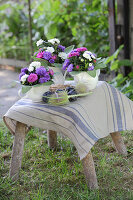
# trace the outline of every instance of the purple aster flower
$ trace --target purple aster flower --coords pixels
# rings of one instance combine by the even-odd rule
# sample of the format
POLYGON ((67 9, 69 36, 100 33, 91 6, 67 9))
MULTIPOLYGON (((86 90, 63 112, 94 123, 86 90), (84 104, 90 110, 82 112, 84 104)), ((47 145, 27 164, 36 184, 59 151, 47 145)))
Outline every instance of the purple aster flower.
POLYGON ((52 56, 53 55, 49 52, 45 52, 43 53, 43 57, 45 60, 49 60, 52 56))
POLYGON ((54 71, 51 69, 49 69, 49 74, 53 76, 54 75, 54 71))
POLYGON ((68 59, 66 59, 63 64, 63 65, 62 69, 65 70, 66 70, 66 69, 70 63, 70 60, 68 59))
POLYGON ((80 55, 79 52, 71 52, 68 56, 68 57, 79 56, 80 55))
POLYGON ((28 68, 23 68, 22 67, 21 72, 27 73, 28 72, 28 68))
POLYGON ((56 61, 54 59, 50 59, 49 62, 50 63, 54 63, 56 61))
POLYGON ((87 69, 89 70, 87 71, 91 71, 94 70, 94 66, 93 65, 87 69))
POLYGON ((57 49, 61 50, 63 53, 65 49, 65 46, 60 45, 59 44, 57 49))
POLYGON ((77 48, 78 53, 79 52, 83 51, 87 51, 87 48, 85 47, 79 47, 81 48, 77 48))
POLYGON ((70 64, 67 69, 68 72, 71 72, 73 69, 73 64, 70 64))
POLYGON ((45 68, 41 66, 41 67, 36 69, 36 71, 37 75, 44 76, 45 76, 46 72, 47 72, 45 68))
POLYGON ((19 80, 21 80, 21 77, 26 74, 23 72, 22 71, 19 75, 19 80))
POLYGON ((47 74, 45 76, 40 78, 39 81, 39 83, 44 83, 50 80, 50 76, 47 74))
POLYGON ((28 77, 28 79, 27 79, 29 83, 31 83, 35 82, 38 78, 37 74, 31 73, 28 77))

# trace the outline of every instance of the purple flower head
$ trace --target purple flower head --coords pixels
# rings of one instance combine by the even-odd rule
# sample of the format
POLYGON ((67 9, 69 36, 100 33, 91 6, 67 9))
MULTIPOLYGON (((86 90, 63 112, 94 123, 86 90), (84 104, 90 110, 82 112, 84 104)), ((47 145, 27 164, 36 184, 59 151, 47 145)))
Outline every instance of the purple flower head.
POLYGON ((49 52, 43 52, 43 59, 48 60, 52 57, 52 54, 49 52))
POLYGON ((19 75, 19 80, 21 80, 21 77, 26 74, 23 72, 22 71, 19 75))
POLYGON ((56 61, 54 59, 50 59, 49 62, 50 63, 54 63, 56 61))
POLYGON ((89 70, 87 71, 91 71, 94 70, 94 65, 93 65, 87 69, 89 70))
POLYGON ((39 80, 39 83, 44 83, 50 80, 50 77, 48 73, 43 77, 42 76, 39 80))
POLYGON ((73 64, 70 64, 67 69, 68 72, 71 72, 73 69, 73 64))
POLYGON ((28 72, 28 68, 23 68, 22 67, 21 72, 27 73, 28 72))
POLYGON ((37 75, 44 76, 45 76, 46 72, 47 72, 45 68, 41 66, 41 67, 36 69, 36 71, 37 75))
POLYGON ((78 52, 87 51, 87 48, 85 47, 79 47, 81 48, 77 48, 77 50, 78 52))
POLYGON ((59 44, 57 49, 61 50, 63 53, 65 49, 65 46, 60 45, 59 44))
POLYGON ((28 79, 27 79, 29 83, 31 83, 35 82, 38 78, 37 74, 31 73, 28 77, 28 79))
POLYGON ((63 65, 62 69, 65 70, 66 70, 66 69, 70 63, 70 60, 68 59, 66 59, 63 64, 63 65))
POLYGON ((38 58, 42 58, 43 56, 44 51, 43 53, 42 51, 38 53, 36 57, 38 58))
POLYGON ((56 60, 57 56, 58 55, 55 55, 50 58, 56 60))

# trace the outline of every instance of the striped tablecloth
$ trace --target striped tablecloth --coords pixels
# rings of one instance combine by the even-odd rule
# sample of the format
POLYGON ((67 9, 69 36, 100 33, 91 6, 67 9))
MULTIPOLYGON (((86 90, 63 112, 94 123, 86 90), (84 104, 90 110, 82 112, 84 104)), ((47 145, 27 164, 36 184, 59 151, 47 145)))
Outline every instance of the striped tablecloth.
POLYGON ((85 97, 78 98, 78 100, 74 102, 68 104, 64 106, 53 106, 42 102, 34 103, 28 99, 21 99, 12 106, 5 115, 3 119, 7 126, 11 131, 13 133, 15 133, 16 120, 17 121, 24 123, 28 125, 51 130, 61 132, 70 138, 70 139, 74 144, 77 149, 80 159, 84 158, 90 150, 93 145, 101 138, 108 136, 110 133, 118 131, 127 130, 133 130, 133 102, 120 92, 116 89, 107 83, 102 81, 99 81, 97 86, 93 93, 85 97))

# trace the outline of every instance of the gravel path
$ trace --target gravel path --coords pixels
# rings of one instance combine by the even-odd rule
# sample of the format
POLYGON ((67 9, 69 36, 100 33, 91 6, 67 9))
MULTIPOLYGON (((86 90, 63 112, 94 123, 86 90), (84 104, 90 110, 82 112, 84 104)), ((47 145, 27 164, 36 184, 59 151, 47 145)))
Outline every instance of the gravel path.
POLYGON ((0 69, 0 120, 2 117, 7 111, 19 98, 18 93, 19 88, 20 90, 20 85, 14 81, 17 80, 18 80, 18 75, 19 73, 14 72, 14 71, 2 69, 0 69))

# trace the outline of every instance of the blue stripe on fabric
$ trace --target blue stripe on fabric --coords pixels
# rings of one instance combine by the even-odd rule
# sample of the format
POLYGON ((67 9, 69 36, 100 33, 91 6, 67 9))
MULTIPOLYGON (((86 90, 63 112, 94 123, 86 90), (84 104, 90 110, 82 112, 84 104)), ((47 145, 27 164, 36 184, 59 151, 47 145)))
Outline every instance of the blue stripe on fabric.
MULTIPOLYGON (((23 113, 14 109, 12 109, 13 111, 24 115, 32 118, 37 119, 41 121, 48 122, 59 126, 65 129, 71 133, 75 138, 80 147, 87 153, 88 153, 79 143, 77 139, 73 133, 71 132, 73 131, 71 131, 65 127, 61 125, 54 122, 49 121, 36 117, 34 117, 30 115, 23 113)), ((93 147, 93 144, 92 145, 93 147)))
POLYGON ((112 93, 114 101, 116 113, 117 122, 118 130, 123 130, 122 119, 121 113, 120 106, 118 98, 118 95, 116 89, 112 86, 110 84, 110 86, 112 93))
POLYGON ((105 84, 107 88, 109 95, 111 107, 112 111, 113 122, 114 128, 114 132, 116 130, 115 127, 115 123, 114 116, 113 107, 112 103, 111 96, 108 85, 105 81, 105 84))
MULTIPOLYGON (((66 109, 60 106, 52 106, 44 104, 33 103, 29 103, 29 105, 34 105, 40 107, 47 108, 53 110, 57 112, 59 112, 72 118, 75 123, 78 124, 79 127, 89 136, 92 140, 97 141, 98 138, 93 135, 93 134, 85 125, 80 119, 80 118, 76 116, 73 112, 66 109)), ((20 101, 19 102, 20 104, 20 101)))
POLYGON ((122 96, 123 95, 119 92, 120 97, 122 105, 124 116, 124 121, 125 129, 127 129, 126 120, 126 118, 124 106, 122 96))
MULTIPOLYGON (((72 106, 67 106, 68 108, 71 108, 76 111, 86 123, 91 130, 96 135, 97 138, 99 138, 99 136, 96 133, 88 123, 85 118, 81 114, 77 109, 72 106)), ((81 106, 81 108, 87 113, 84 108, 79 104, 75 103, 75 105, 78 105, 81 106)), ((88 114, 87 115, 88 116, 88 114)), ((89 118, 89 117, 88 117, 89 118)), ((89 119, 90 120, 90 119, 89 119)))
MULTIPOLYGON (((80 132, 76 126, 75 123, 74 123, 70 120, 57 114, 54 114, 45 110, 41 110, 41 109, 30 106, 27 104, 24 103, 26 102, 22 103, 19 103, 19 105, 25 105, 33 109, 38 110, 42 112, 43 112, 47 113, 51 115, 51 114, 57 116, 66 120, 70 122, 76 129, 79 134, 87 141, 92 145, 93 145, 84 135, 83 136, 81 132, 80 134, 80 132)), ((16 107, 16 104, 15 105, 16 107)))
POLYGON ((109 114, 108 110, 107 97, 105 90, 105 89, 102 85, 102 88, 104 92, 106 102, 107 114, 107 123, 108 133, 109 131, 109 122, 108 115, 109 117, 108 112, 109 114))

